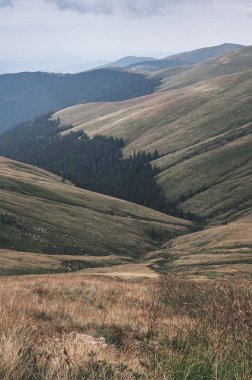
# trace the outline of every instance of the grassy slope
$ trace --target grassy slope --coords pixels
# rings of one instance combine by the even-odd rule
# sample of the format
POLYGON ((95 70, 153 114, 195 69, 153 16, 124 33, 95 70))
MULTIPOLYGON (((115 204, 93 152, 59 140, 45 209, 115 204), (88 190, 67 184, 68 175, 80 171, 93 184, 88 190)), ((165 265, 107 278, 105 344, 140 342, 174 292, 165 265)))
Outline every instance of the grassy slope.
POLYGON ((159 269, 173 273, 181 273, 184 275, 211 276, 232 274, 241 275, 251 275, 252 271, 252 216, 248 216, 226 225, 213 227, 206 230, 190 234, 173 240, 168 243, 165 249, 154 252, 147 255, 147 259, 159 259, 154 265, 159 269))
POLYGON ((139 263, 129 257, 118 256, 114 255, 106 256, 80 256, 58 255, 51 255, 27 252, 14 251, 5 249, 0 250, 0 276, 33 275, 47 274, 70 273, 78 272, 78 275, 92 276, 96 276, 133 279, 141 278, 158 278, 159 274, 150 268, 151 262, 145 262, 139 263))
POLYGON ((156 246, 157 242, 152 241, 150 237, 153 229, 158 232, 161 240, 165 239, 173 234, 186 232, 189 223, 131 203, 76 188, 70 184, 62 184, 60 178, 49 173, 31 166, 0 158, 0 248, 5 248, 24 251, 61 254, 104 255, 117 254, 131 256, 138 255, 156 246))
MULTIPOLYGON (((252 113, 251 109, 252 95, 252 71, 247 69, 252 68, 252 48, 249 47, 194 67, 187 72, 171 76, 163 82, 162 92, 125 102, 82 105, 64 110, 56 114, 65 122, 72 122, 75 130, 82 128, 91 135, 99 133, 123 137, 127 143, 125 154, 131 153, 134 149, 152 151, 156 149, 164 153, 164 157, 156 162, 162 169, 159 179, 169 197, 175 199, 183 196, 185 200, 184 206, 186 210, 197 212, 213 220, 234 219, 252 210, 252 181, 251 177, 252 167, 251 147, 252 143, 252 113), (202 78, 211 78, 203 81, 202 78)), ((167 71, 161 75, 168 76, 167 71)))
POLYGON ((202 80, 206 80, 220 76, 237 73, 240 73, 252 69, 252 63, 251 59, 252 51, 252 46, 249 46, 229 53, 216 58, 211 59, 202 64, 189 67, 185 70, 172 78, 166 79, 169 70, 160 72, 159 77, 160 79, 163 75, 163 88, 173 88, 184 87, 193 84, 202 80))
POLYGON ((123 264, 127 264, 133 259, 124 257, 112 255, 108 256, 79 256, 59 255, 50 255, 27 252, 20 252, 4 249, 0 251, 0 276, 6 276, 13 275, 57 273, 64 272, 73 272, 88 268, 107 267, 119 265, 124 266, 123 264))

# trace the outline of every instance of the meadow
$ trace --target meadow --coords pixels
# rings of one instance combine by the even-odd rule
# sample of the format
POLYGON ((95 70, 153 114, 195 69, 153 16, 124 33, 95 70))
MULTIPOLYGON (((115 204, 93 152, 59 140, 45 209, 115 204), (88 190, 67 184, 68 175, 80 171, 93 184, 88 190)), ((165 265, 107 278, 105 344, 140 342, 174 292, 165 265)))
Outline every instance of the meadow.
POLYGON ((235 278, 215 281, 186 280, 176 276, 154 278, 146 280, 142 271, 142 277, 126 278, 94 273, 62 274, 0 278, 0 378, 6 380, 74 380, 78 379, 95 380, 204 380, 249 380, 251 376, 250 368, 251 358, 250 336, 252 315, 251 304, 251 288, 248 280, 235 278))

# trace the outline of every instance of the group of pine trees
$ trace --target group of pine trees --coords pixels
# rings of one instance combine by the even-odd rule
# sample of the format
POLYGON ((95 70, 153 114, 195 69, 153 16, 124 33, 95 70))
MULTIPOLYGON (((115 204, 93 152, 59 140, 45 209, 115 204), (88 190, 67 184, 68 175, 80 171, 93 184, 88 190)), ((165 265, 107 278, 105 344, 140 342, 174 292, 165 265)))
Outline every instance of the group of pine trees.
MULTIPOLYGON (((177 216, 187 217, 175 202, 167 202, 161 188, 154 177, 159 173, 159 169, 150 163, 159 156, 157 151, 153 154, 142 152, 135 153, 127 158, 123 158, 122 149, 125 144, 122 138, 117 138, 102 136, 97 136, 91 139, 82 131, 64 134, 60 133, 72 127, 70 126, 61 127, 59 120, 50 119, 50 115, 43 115, 29 122, 23 123, 1 135, 0 140, 0 155, 19 161, 31 164, 50 171, 61 176, 63 180, 69 180, 77 186, 86 189, 119 198, 177 216)), ((191 219, 195 218, 194 214, 187 216, 191 219)))

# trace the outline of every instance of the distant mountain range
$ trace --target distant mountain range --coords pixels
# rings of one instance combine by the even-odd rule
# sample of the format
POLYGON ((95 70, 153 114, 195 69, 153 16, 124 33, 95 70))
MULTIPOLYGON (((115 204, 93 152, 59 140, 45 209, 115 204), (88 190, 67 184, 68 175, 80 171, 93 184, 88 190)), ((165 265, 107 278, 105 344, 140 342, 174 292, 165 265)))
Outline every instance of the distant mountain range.
POLYGON ((77 74, 56 74, 39 72, 33 73, 25 73, 0 75, 0 132, 1 132, 21 122, 32 118, 46 112, 60 109, 84 102, 105 101, 115 101, 127 99, 152 93, 158 85, 159 80, 155 78, 149 78, 144 75, 115 69, 101 69, 77 74))
POLYGON ((22 73, 16 74, 0 75, 0 132, 8 129, 18 123, 34 117, 46 112, 62 109, 79 103, 111 101, 120 101, 153 93, 160 84, 161 78, 157 76, 150 76, 140 72, 136 73, 135 70, 140 71, 158 71, 161 69, 176 67, 182 67, 196 64, 212 57, 216 57, 228 52, 233 51, 241 47, 241 45, 231 44, 225 44, 219 46, 201 49, 190 52, 172 56, 162 60, 155 60, 152 58, 136 57, 126 57, 109 65, 110 66, 118 66, 115 68, 109 67, 76 74, 56 74, 39 72, 33 73, 22 73), (143 60, 144 58, 146 63, 135 63, 143 60), (121 69, 117 68, 121 65, 121 69))
POLYGON ((121 68, 125 68, 131 65, 136 65, 143 62, 149 62, 156 61, 156 59, 151 57, 141 57, 131 56, 127 56, 115 61, 110 63, 103 66, 105 68, 114 68, 118 67, 121 68))
POLYGON ((193 65, 206 60, 220 56, 241 48, 244 47, 243 45, 227 43, 221 45, 199 49, 188 52, 178 54, 167 57, 159 60, 151 61, 148 60, 128 65, 129 69, 139 70, 151 72, 160 70, 172 67, 193 65))
POLYGON ((238 44, 226 43, 217 46, 203 48, 187 52, 176 54, 171 55, 167 57, 161 59, 157 59, 150 57, 140 57, 132 56, 124 57, 114 62, 108 64, 102 67, 108 67, 112 68, 116 67, 125 68, 132 70, 144 71, 151 72, 161 70, 172 67, 193 65, 209 59, 223 55, 245 46, 238 44))

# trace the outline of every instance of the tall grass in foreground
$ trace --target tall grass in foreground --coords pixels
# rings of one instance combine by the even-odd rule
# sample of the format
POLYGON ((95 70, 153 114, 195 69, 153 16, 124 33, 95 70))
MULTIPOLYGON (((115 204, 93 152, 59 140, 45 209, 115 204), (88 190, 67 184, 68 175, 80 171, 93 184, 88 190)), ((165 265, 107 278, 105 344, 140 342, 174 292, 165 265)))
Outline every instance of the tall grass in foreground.
POLYGON ((98 380, 251 380, 251 346, 251 289, 247 280, 239 280, 211 282, 183 280, 177 277, 150 283, 138 283, 105 279, 87 279, 76 274, 67 276, 60 275, 39 277, 1 279, 0 284, 0 379, 9 380, 77 380, 81 379, 98 380), (98 337, 104 337, 106 345, 99 343, 98 337))

